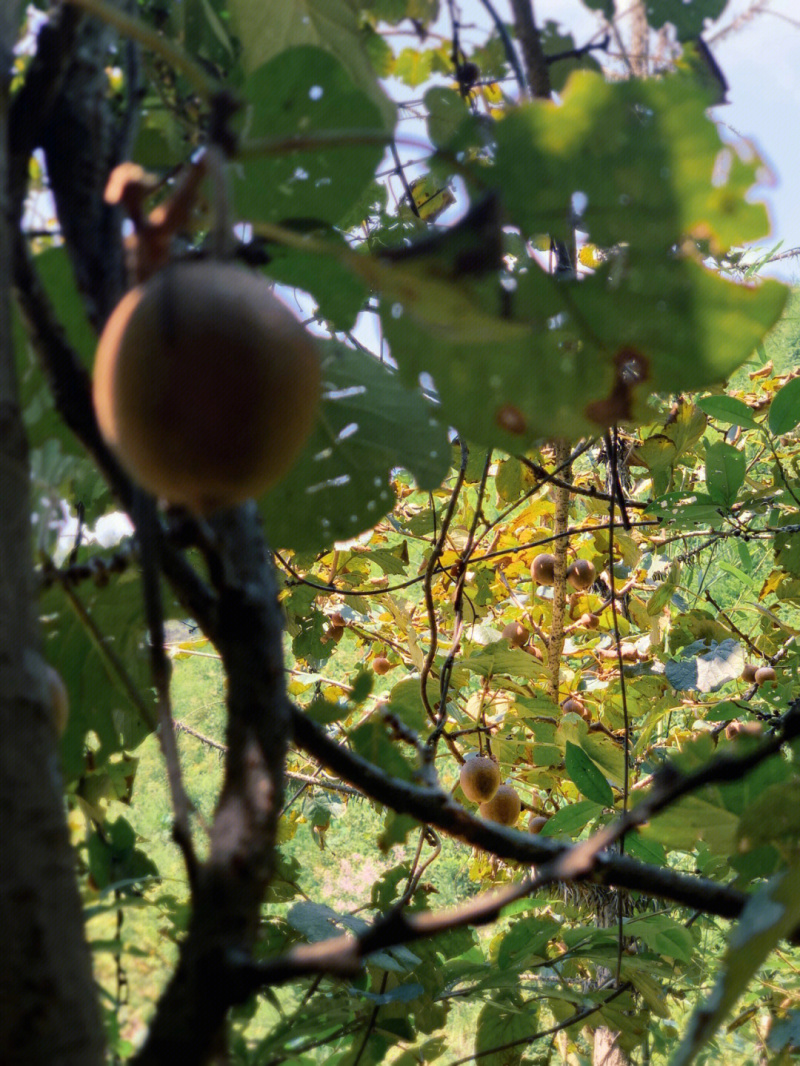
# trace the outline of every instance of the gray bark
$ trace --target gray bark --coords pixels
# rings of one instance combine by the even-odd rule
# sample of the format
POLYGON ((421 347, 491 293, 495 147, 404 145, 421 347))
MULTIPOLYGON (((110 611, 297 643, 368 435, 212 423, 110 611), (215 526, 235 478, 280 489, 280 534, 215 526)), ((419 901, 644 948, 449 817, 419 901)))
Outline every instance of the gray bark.
MULTIPOLYGON (((39 637, 33 578, 27 443, 17 397, 11 323, 11 237, 8 220, 8 81, 0 83, 0 828, 2 832, 2 862, 0 866, 0 927, 2 934, 0 977, 0 1061, 7 1065, 23 1063, 27 1066, 93 1066, 103 1060, 103 1039, 75 875, 74 860, 66 825, 55 730, 52 725, 39 637)), ((0 17, 0 71, 10 70, 10 50, 17 28, 18 5, 7 0, 0 17)))

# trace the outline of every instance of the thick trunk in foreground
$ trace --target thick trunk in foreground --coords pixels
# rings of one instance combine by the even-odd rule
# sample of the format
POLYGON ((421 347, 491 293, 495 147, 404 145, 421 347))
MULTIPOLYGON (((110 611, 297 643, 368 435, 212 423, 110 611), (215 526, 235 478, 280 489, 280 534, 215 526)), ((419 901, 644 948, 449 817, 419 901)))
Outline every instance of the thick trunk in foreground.
MULTIPOLYGON (((103 1061, 102 1033, 76 882, 73 855, 67 832, 55 732, 50 720, 43 660, 40 652, 30 533, 30 481, 26 438, 17 399, 10 322, 11 241, 7 221, 7 142, 8 84, 0 84, 0 831, 3 849, 0 867, 0 918, 2 961, 0 968, 0 1063, 30 1066, 92 1066, 103 1061)), ((2 71, 12 66, 0 40, 2 71)), ((16 29, 16 20, 9 16, 7 30, 16 29)))

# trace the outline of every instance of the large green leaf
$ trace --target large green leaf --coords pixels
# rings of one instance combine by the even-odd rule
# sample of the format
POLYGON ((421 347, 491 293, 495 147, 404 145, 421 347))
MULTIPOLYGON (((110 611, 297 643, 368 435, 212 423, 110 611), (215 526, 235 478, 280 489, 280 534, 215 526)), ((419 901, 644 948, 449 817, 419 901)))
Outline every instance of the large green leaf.
POLYGON ((331 53, 310 45, 294 47, 275 56, 251 73, 242 90, 249 103, 245 116, 246 142, 251 143, 301 137, 308 140, 311 146, 296 150, 262 148, 255 152, 244 145, 240 162, 234 170, 234 198, 238 216, 254 221, 311 220, 333 224, 355 204, 372 179, 385 147, 377 136, 383 127, 379 109, 353 82, 345 66, 331 53), (323 143, 337 133, 350 133, 337 145, 323 143), (364 131, 363 140, 352 136, 353 131, 364 131))
MULTIPOLYGON (((360 33, 354 6, 346 0, 295 0, 291 4, 281 0, 230 0, 229 7, 233 26, 241 41, 243 65, 248 75, 281 52, 298 45, 313 45, 331 52, 345 68, 354 83, 380 109, 381 125, 388 129, 393 128, 396 108, 380 86, 366 49, 364 36, 360 33)), ((345 124, 352 128, 358 124, 355 115, 352 122, 345 124)))
POLYGON ((722 248, 754 238, 768 227, 765 209, 744 198, 756 176, 756 163, 745 163, 725 144, 704 112, 707 101, 691 77, 677 76, 656 81, 609 84, 592 74, 580 73, 571 78, 561 107, 544 101, 519 106, 496 125, 496 165, 475 167, 475 182, 494 185, 504 208, 527 237, 546 231, 567 239, 573 198, 584 202, 580 224, 598 244, 617 249, 594 275, 577 280, 557 278, 524 261, 513 275, 502 277, 496 268, 487 215, 480 227, 471 216, 442 239, 426 241, 391 270, 376 272, 371 282, 383 291, 382 316, 385 333, 403 373, 415 379, 424 370, 432 375, 449 420, 468 438, 514 452, 537 438, 586 436, 616 421, 650 421, 652 393, 698 389, 723 380, 748 357, 782 312, 788 289, 773 281, 754 287, 735 284, 706 269, 692 251, 678 252, 688 237, 722 248))
MULTIPOLYGON (((570 206, 574 195, 580 193, 581 226, 596 244, 607 248, 626 241, 628 262, 639 266, 665 252, 686 235, 716 241, 722 249, 763 236, 769 229, 765 205, 746 201, 745 195, 756 181, 759 161, 743 162, 732 148, 724 144, 706 110, 709 100, 694 78, 682 74, 657 79, 610 82, 591 72, 578 72, 569 80, 561 107, 546 100, 525 104, 510 112, 496 128, 497 151, 495 177, 511 216, 527 235, 546 232, 566 240, 570 235, 570 206)), ((481 184, 494 180, 490 172, 481 184)))
POLYGON ((269 541, 277 547, 314 551, 353 537, 376 524, 395 504, 389 481, 390 470, 401 466, 412 472, 420 489, 437 489, 449 469, 450 449, 445 430, 436 417, 436 410, 417 389, 404 388, 399 378, 370 355, 331 341, 323 365, 325 392, 316 428, 298 463, 287 477, 261 500, 261 508, 269 541))

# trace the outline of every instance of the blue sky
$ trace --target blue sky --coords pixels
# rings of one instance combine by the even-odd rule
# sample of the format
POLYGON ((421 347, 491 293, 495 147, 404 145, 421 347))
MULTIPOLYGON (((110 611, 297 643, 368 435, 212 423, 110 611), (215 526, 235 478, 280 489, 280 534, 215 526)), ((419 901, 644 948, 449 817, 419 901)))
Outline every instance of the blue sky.
MULTIPOLYGON (((773 236, 762 243, 767 247, 783 239, 782 251, 800 247, 800 0, 761 0, 762 12, 749 19, 738 31, 724 35, 724 29, 755 6, 753 0, 730 0, 721 18, 714 24, 709 23, 704 35, 728 81, 730 104, 715 109, 714 117, 754 143, 774 174, 774 185, 758 189, 758 198, 769 204, 773 236), (722 30, 721 38, 715 42, 713 37, 722 30)), ((598 29, 598 17, 577 0, 533 0, 538 23, 552 19, 571 32, 579 45, 589 40, 598 29)), ((461 0, 462 21, 488 27, 488 15, 478 0, 461 0)), ((766 272, 789 281, 800 282, 800 256, 771 265, 766 272)), ((509 0, 497 0, 493 5, 502 19, 511 21, 509 0)), ((624 35, 624 15, 619 23, 624 35)))

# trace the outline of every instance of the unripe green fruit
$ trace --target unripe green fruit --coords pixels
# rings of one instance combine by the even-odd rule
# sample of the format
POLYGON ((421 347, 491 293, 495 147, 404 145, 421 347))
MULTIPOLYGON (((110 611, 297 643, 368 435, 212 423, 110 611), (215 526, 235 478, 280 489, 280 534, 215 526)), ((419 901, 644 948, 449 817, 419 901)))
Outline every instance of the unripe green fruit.
POLYGON ((512 786, 501 783, 491 800, 481 804, 479 810, 480 815, 484 818, 508 827, 515 826, 521 811, 521 802, 517 793, 512 786))
POLYGON ((566 572, 566 578, 572 587, 578 591, 583 591, 589 588, 594 582, 596 578, 596 570, 594 566, 590 561, 583 559, 576 559, 568 568, 566 572))
POLYGON ((476 755, 467 758, 461 768, 460 775, 460 784, 465 796, 471 801, 480 803, 492 799, 501 783, 501 775, 497 762, 489 756, 476 755))
POLYGON ((543 553, 536 556, 531 565, 531 573, 534 584, 538 585, 553 586, 555 578, 554 574, 556 559, 552 554, 543 553))
POLYGON ((502 634, 503 638, 507 640, 512 647, 521 647, 526 644, 530 634, 524 625, 518 621, 513 621, 505 626, 502 634))
POLYGON ((320 369, 315 341, 271 291, 264 278, 228 263, 206 261, 172 263, 129 292, 120 302, 108 320, 98 346, 94 374, 94 403, 101 432, 124 466, 146 490, 202 515, 263 493, 289 470, 307 441, 315 421, 320 392, 320 369))

